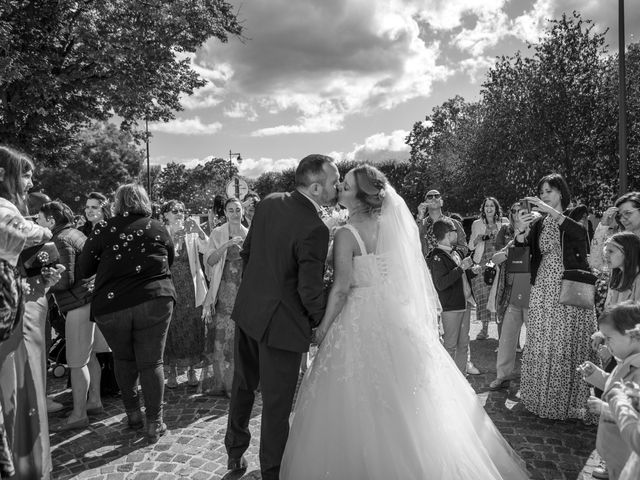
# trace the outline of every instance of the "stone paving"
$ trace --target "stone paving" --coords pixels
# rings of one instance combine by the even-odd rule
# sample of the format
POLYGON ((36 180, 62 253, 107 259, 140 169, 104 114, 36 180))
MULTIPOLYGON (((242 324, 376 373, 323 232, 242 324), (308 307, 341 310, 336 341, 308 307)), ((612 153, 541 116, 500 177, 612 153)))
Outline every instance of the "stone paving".
MULTIPOLYGON (((125 415, 119 398, 105 398, 105 414, 93 418, 90 427, 84 431, 51 433, 52 458, 54 466, 53 479, 146 480, 193 479, 206 480, 239 478, 227 474, 223 441, 226 424, 228 399, 198 395, 195 387, 186 387, 186 374, 179 378, 181 385, 175 390, 166 389, 165 421, 169 430, 156 445, 148 445, 141 434, 127 429, 125 415)), ((594 453, 596 426, 587 426, 578 421, 563 422, 539 419, 523 409, 515 395, 519 386, 514 381, 508 391, 488 392, 486 387, 495 376, 495 352, 497 335, 494 327, 491 340, 472 342, 472 360, 483 373, 470 380, 492 419, 508 441, 526 462, 534 480, 587 480, 591 478, 590 471, 599 461, 594 453)), ((261 404, 258 394, 250 426, 253 439, 247 455, 250 466, 243 479, 259 479, 258 444, 261 404)), ((49 394, 56 400, 70 405, 71 396, 64 380, 49 376, 49 394)), ((62 421, 61 417, 52 416, 49 421, 53 425, 62 421)), ((472 340, 480 327, 472 325, 472 340)))

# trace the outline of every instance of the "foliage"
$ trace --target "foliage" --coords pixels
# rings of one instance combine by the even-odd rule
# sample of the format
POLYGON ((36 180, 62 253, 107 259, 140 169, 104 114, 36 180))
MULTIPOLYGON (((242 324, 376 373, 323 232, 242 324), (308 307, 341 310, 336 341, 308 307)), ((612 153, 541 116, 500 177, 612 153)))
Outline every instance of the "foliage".
POLYGON ((122 131, 111 123, 97 123, 77 134, 74 143, 74 147, 67 150, 64 155, 57 158, 58 167, 39 167, 35 176, 34 190, 42 190, 52 198, 62 200, 75 210, 84 205, 85 195, 93 190, 111 196, 120 184, 134 181, 139 173, 144 159, 144 153, 134 142, 131 134, 122 131))
POLYGON ((95 1, 57 0, 4 0, 0 9, 0 142, 12 144, 54 166, 62 153, 77 141, 76 133, 94 120, 107 120, 115 115, 120 118, 125 129, 134 128, 139 120, 166 121, 174 117, 174 112, 181 109, 180 96, 190 94, 207 83, 191 68, 189 55, 212 36, 225 43, 230 35, 240 35, 242 30, 230 4, 222 0, 176 0, 169 2, 161 0, 132 1, 128 0, 95 1))
MULTIPOLYGON (((266 172, 260 175, 254 184, 254 190, 263 198, 269 194, 275 192, 287 192, 295 190, 295 168, 290 168, 279 172, 275 171, 266 172)), ((387 176, 388 180, 396 189, 400 194, 404 188, 404 180, 409 168, 409 164, 390 160, 383 162, 374 164, 374 166, 387 176)), ((365 162, 351 161, 341 161, 336 163, 340 174, 340 178, 343 179, 347 172, 353 168, 365 162)))
POLYGON ((214 195, 219 194, 224 195, 226 185, 231 175, 237 175, 238 171, 234 164, 229 170, 229 162, 221 158, 214 158, 203 165, 199 164, 195 167, 190 169, 183 164, 169 163, 159 174, 152 188, 154 193, 154 200, 161 202, 174 199, 184 202, 187 209, 194 213, 205 213, 212 206, 214 195))
MULTIPOLYGON (((539 178, 553 170, 566 176, 575 198, 599 211, 608 205, 617 190, 618 160, 617 144, 618 100, 617 56, 608 56, 603 33, 595 32, 593 23, 575 13, 550 22, 545 36, 536 45, 529 45, 530 55, 526 57, 519 52, 513 56, 500 58, 489 71, 478 102, 468 103, 460 97, 456 97, 435 108, 425 121, 416 123, 406 141, 411 148, 411 166, 407 189, 415 199, 433 186, 444 191, 448 208, 467 213, 477 210, 484 196, 496 196, 505 206, 525 195, 536 194, 535 187, 539 178)), ((629 138, 631 185, 639 189, 636 178, 640 170, 638 155, 640 144, 637 129, 640 125, 640 44, 629 47, 627 81, 629 92, 629 121, 632 133, 629 138)))

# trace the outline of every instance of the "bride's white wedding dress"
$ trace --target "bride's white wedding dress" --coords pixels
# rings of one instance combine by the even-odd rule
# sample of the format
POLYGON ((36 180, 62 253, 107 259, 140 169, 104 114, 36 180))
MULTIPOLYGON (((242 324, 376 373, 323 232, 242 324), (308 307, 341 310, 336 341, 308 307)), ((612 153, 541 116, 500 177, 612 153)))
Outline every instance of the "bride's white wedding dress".
POLYGON ((358 241, 362 255, 353 258, 353 287, 343 309, 331 326, 302 382, 297 399, 280 473, 281 480, 373 480, 411 479, 422 480, 476 480, 493 479, 516 480, 529 478, 522 461, 506 442, 485 412, 475 393, 439 342, 436 316, 439 303, 420 250, 415 224, 401 198, 389 187, 390 191, 383 206, 376 252, 368 254, 356 229, 348 226, 358 241), (415 234, 415 240, 397 237, 415 234))

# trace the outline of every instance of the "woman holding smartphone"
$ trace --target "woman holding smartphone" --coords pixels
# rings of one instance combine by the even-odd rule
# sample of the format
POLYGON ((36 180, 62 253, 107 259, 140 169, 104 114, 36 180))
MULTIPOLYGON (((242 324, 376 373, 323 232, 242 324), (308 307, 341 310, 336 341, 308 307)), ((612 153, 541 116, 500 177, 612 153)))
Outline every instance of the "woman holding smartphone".
POLYGON ((588 270, 587 256, 588 242, 586 229, 579 221, 582 214, 582 209, 566 209, 570 203, 570 192, 565 180, 560 174, 551 174, 542 178, 538 184, 539 197, 526 198, 541 215, 536 218, 533 214, 524 212, 519 215, 524 227, 516 232, 515 245, 529 245, 531 253, 531 292, 527 333, 527 347, 523 353, 521 384, 521 397, 526 409, 543 418, 560 419, 577 418, 593 424, 595 417, 586 410, 586 402, 589 397, 589 389, 575 369, 586 360, 598 361, 590 346, 590 337, 596 330, 595 309, 587 309, 559 303, 562 274, 569 269, 588 270))
POLYGON ((201 361, 204 347, 204 326, 202 320, 202 307, 207 291, 206 283, 198 255, 205 251, 208 239, 198 223, 185 215, 186 211, 183 203, 176 200, 170 200, 161 207, 161 215, 169 232, 175 248, 175 258, 171 270, 172 278, 178 297, 174 308, 167 338, 164 360, 168 368, 167 388, 174 388, 178 387, 177 376, 177 367, 188 368, 187 385, 193 387, 199 385, 195 368, 201 361))
POLYGON ((213 230, 209 241, 209 245, 203 257, 208 269, 209 287, 203 308, 203 314, 205 318, 205 361, 199 391, 211 395, 223 395, 230 396, 234 365, 234 334, 235 324, 231 319, 231 315, 242 276, 243 264, 240 254, 248 229, 242 225, 243 207, 239 199, 230 198, 225 202, 224 209, 227 222, 213 230))

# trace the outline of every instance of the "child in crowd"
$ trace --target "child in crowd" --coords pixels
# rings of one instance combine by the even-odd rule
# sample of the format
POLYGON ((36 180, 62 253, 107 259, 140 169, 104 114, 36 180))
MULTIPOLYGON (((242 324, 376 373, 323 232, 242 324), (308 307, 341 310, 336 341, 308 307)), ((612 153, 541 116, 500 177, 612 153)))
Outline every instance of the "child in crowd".
MULTIPOLYGON (((610 374, 590 362, 586 362, 579 367, 585 380, 592 385, 603 390, 603 398, 607 399, 615 382, 640 382, 640 335, 636 335, 636 326, 640 324, 640 304, 631 301, 627 301, 619 304, 604 313, 598 320, 600 332, 604 335, 606 344, 613 355, 619 360, 617 366, 610 374)), ((600 414, 596 444, 597 451, 606 463, 610 480, 618 480, 631 452, 629 445, 624 441, 611 409, 606 402, 591 395, 587 403, 589 410, 593 413, 600 414)))
POLYGON ((445 218, 433 222, 433 233, 438 245, 428 255, 427 261, 443 310, 441 317, 444 332, 443 336, 444 346, 454 360, 459 369, 465 374, 469 348, 470 310, 475 307, 475 302, 468 277, 469 271, 473 266, 473 260, 469 257, 464 258, 453 248, 457 243, 457 232, 455 224, 449 219, 445 218))
MULTIPOLYGON (((612 386, 607 397, 609 406, 615 419, 622 437, 627 445, 631 450, 631 454, 618 480, 637 480, 640 476, 640 415, 638 411, 640 410, 640 385, 630 382, 625 384, 618 382, 612 386)), ((629 331, 630 335, 640 338, 640 325, 636 325, 635 331, 629 331)))

